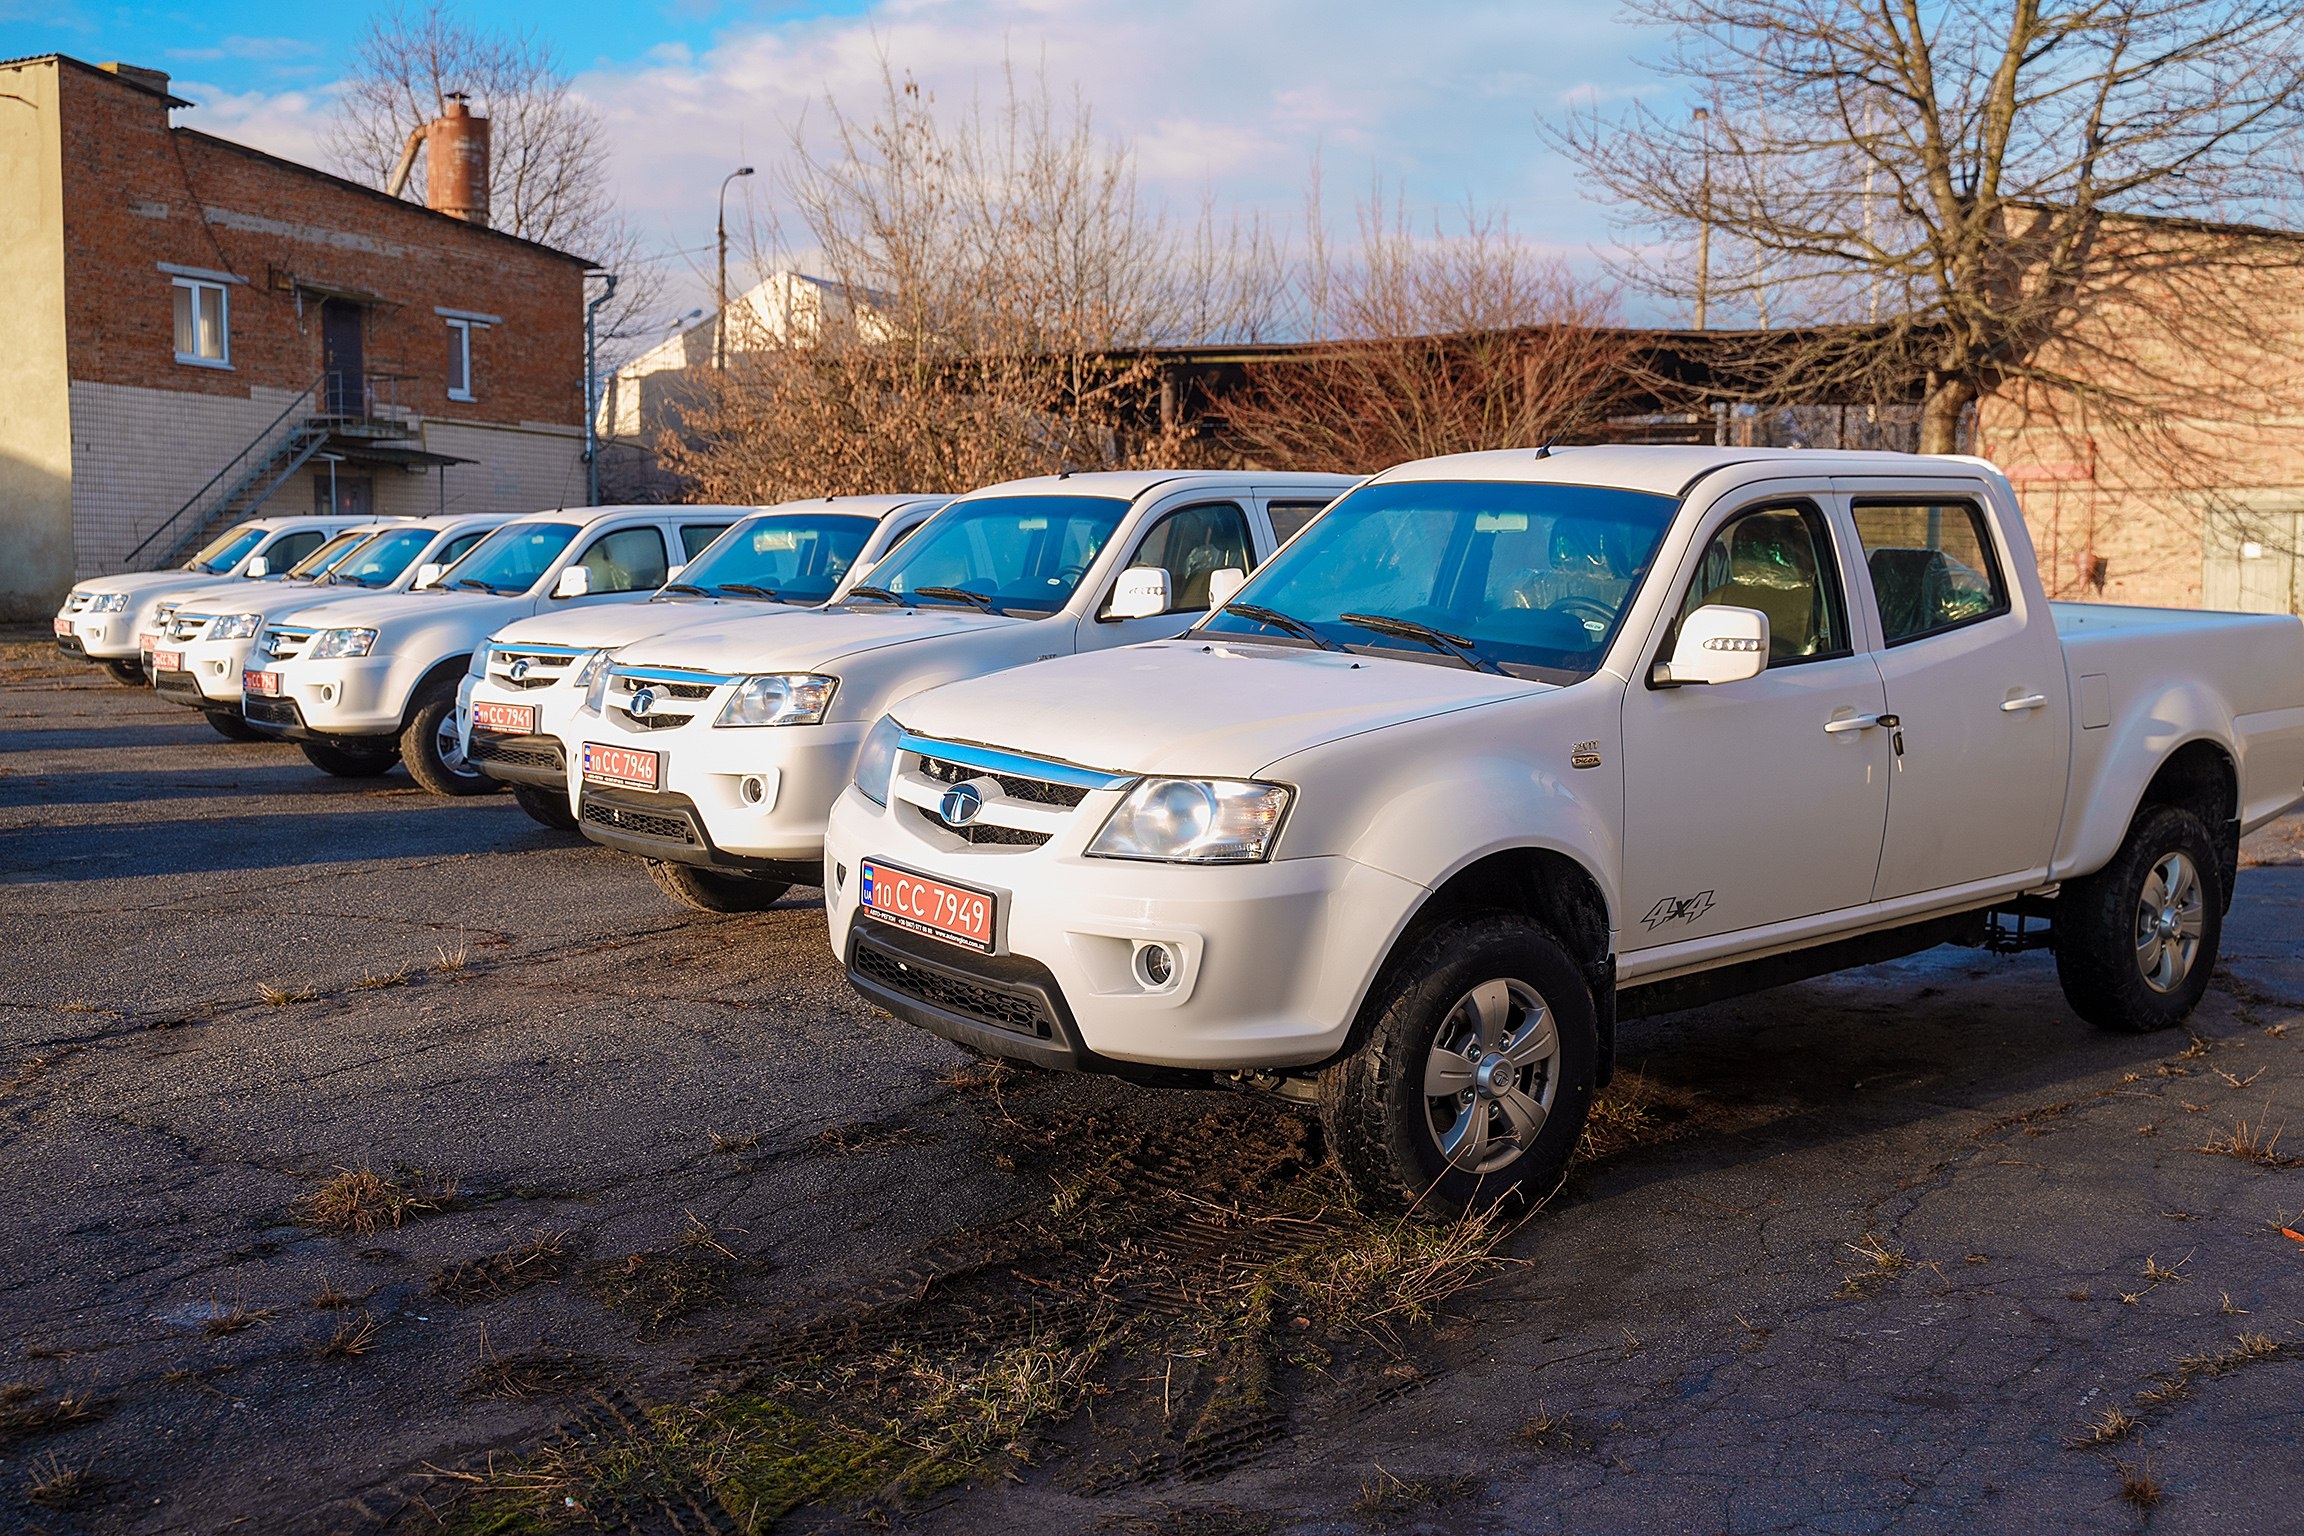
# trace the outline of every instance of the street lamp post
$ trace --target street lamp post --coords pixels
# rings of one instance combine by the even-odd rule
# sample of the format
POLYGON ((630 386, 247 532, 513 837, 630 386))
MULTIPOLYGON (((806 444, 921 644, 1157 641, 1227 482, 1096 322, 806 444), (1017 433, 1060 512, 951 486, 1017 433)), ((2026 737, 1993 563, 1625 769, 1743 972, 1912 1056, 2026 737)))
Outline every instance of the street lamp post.
POLYGON ((754 167, 746 166, 737 169, 724 178, 719 190, 719 209, 716 226, 718 261, 717 300, 718 308, 715 322, 714 359, 715 371, 723 370, 724 364, 727 295, 726 291, 727 239, 725 224, 725 201, 728 185, 735 179, 754 175, 754 167))

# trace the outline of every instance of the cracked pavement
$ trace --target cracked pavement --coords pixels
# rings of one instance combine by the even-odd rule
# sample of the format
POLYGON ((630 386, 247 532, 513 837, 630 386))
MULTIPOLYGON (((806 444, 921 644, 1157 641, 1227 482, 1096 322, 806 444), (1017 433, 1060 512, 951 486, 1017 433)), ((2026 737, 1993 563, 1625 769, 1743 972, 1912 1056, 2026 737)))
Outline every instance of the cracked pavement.
MULTIPOLYGON (((936 1246, 1046 1198, 1046 1183, 989 1155, 982 1110, 946 1083, 961 1054, 862 1005, 837 973, 811 892, 753 918, 672 911, 636 863, 536 827, 503 796, 444 802, 390 777, 329 780, 283 745, 225 743, 190 714, 21 642, 0 651, 0 1307, 0 1383, 24 1383, 15 1401, 94 1400, 85 1420, 0 1433, 0 1528, 11 1531, 422 1530, 464 1472, 535 1446, 568 1416, 562 1398, 477 1395, 478 1367, 520 1353, 581 1361, 641 1403, 694 1397, 711 1361, 826 1298, 904 1283, 936 1246), (725 1304, 666 1328, 607 1305, 592 1275, 703 1224, 741 1260, 725 1304), (452 1208, 358 1237, 296 1225, 292 1207, 337 1168, 421 1170, 459 1185, 452 1208), (568 1261, 549 1283, 451 1300, 436 1274, 548 1234, 568 1261), (65 1511, 27 1502, 30 1485, 57 1466, 92 1467, 99 1494, 65 1511), (325 1353, 342 1317, 364 1312, 377 1329, 357 1357, 325 1353), (821 1132, 891 1127, 828 1156, 821 1132)), ((2304 1244, 2280 1234, 2303 1217, 2304 820, 2252 838, 2216 984, 2187 1034, 2105 1037, 2063 1009, 2050 958, 1943 951, 1626 1028, 1626 1145, 1579 1165, 1556 1199, 1508 1241, 1512 1262, 1399 1347, 1420 1388, 1302 1424, 1210 1475, 1101 1490, 1035 1471, 897 1515, 919 1530, 1867 1531, 1901 1529, 2288 1531, 2304 1522, 2304 1244), (2293 1117, 2297 1132, 2261 1161, 2197 1150, 2247 1124, 2266 1139, 2293 1117), (2139 1421, 2115 1441, 2072 1449, 2114 1407, 2139 1421), (2150 1509, 2123 1497, 2123 1464, 2159 1486, 2150 1509), (2244 1334, 2275 1347, 2227 1361, 2244 1334)), ((1065 1078, 1038 1096, 1185 1128, 1205 1099, 1065 1078)))

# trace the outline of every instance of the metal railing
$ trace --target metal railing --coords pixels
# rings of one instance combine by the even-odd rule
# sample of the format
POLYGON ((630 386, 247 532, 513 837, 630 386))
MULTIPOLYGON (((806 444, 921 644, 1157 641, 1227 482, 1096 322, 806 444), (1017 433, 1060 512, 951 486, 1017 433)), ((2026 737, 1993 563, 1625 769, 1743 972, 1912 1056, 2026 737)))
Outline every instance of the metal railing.
POLYGON ((181 520, 201 507, 226 508, 238 493, 259 476, 280 448, 296 431, 291 418, 309 418, 311 405, 322 390, 325 380, 317 380, 300 391, 268 425, 130 551, 125 561, 132 569, 149 548, 173 531, 181 520), (212 495, 219 485, 229 483, 232 488, 219 498, 212 495))

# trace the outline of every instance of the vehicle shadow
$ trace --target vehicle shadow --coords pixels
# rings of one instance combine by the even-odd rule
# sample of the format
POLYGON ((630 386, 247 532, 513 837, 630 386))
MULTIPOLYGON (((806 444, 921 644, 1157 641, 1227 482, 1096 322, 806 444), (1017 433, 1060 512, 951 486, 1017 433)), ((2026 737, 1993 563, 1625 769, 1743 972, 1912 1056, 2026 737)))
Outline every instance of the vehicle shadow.
POLYGON ((116 768, 100 771, 51 772, 0 777, 0 807, 51 805, 98 805, 209 798, 229 794, 260 794, 268 796, 303 796, 321 792, 370 793, 379 786, 408 788, 406 776, 363 781, 331 779, 306 763, 299 754, 283 760, 256 762, 221 760, 163 772, 116 768))
POLYGON ((540 827, 504 798, 444 801, 427 798, 416 806, 340 811, 299 807, 294 816, 255 815, 84 825, 27 827, 0 831, 0 884, 24 884, 255 870, 470 854, 538 851, 569 848, 572 836, 540 827))

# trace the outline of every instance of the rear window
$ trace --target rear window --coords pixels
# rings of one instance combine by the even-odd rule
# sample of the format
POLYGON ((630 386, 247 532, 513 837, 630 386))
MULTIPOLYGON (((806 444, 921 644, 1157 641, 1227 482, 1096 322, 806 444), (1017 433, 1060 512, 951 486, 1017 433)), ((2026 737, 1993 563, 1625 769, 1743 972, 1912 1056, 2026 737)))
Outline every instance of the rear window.
POLYGON ((2010 612, 2010 603, 1982 509, 1969 501, 1858 502, 1853 511, 1886 643, 1892 647, 2010 612))

